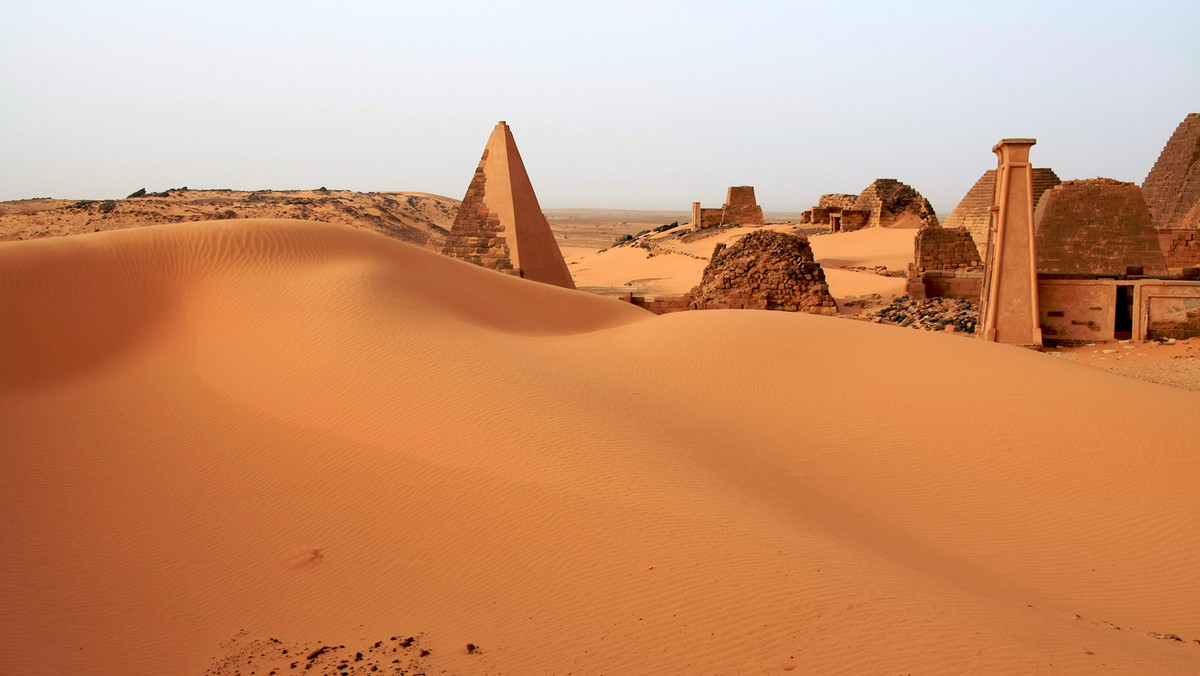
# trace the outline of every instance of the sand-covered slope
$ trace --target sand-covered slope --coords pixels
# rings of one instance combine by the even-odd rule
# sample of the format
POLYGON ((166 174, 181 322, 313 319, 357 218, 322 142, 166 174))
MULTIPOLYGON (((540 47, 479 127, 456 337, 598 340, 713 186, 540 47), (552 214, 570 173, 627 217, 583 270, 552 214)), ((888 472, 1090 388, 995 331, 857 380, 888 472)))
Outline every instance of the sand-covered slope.
POLYGON ((283 221, 224 221, 0 244, 0 534, 1 665, 12 673, 299 673, 312 646, 335 646, 314 662, 317 674, 348 658, 346 674, 408 666, 379 656, 399 637, 417 635, 428 672, 514 674, 863 673, 1194 673, 1200 661, 1200 456, 1198 395, 1131 380, 1031 352, 948 336, 794 313, 716 310, 655 316, 623 303, 487 272, 378 235, 337 226, 283 221))

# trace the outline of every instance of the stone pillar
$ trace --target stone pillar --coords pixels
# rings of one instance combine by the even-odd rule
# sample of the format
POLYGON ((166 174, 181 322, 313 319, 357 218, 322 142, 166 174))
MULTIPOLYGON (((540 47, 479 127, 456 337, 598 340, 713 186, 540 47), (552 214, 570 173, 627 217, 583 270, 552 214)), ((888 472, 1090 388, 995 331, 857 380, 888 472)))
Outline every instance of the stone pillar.
POLYGON ((698 230, 702 228, 701 215, 701 202, 692 202, 692 220, 693 230, 698 230))
POLYGON ((1037 292, 1037 264, 1034 233, 1034 198, 1032 184, 1032 167, 1029 161, 1029 148, 1037 142, 1033 139, 1004 139, 992 149, 999 158, 985 261, 985 277, 978 338, 1003 343, 1026 346, 1042 345, 1037 292))

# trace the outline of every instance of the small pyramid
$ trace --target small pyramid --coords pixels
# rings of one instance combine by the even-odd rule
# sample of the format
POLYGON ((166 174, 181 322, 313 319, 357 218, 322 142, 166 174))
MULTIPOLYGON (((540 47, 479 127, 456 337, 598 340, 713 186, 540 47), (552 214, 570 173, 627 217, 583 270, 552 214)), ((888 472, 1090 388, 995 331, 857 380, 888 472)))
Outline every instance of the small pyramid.
MULTIPOLYGON (((947 228, 965 228, 970 232, 980 257, 985 255, 991 216, 990 208, 995 196, 996 169, 988 169, 978 180, 949 215, 942 227, 947 228)), ((1061 180, 1051 168, 1032 168, 1033 197, 1035 208, 1047 190, 1060 184, 1061 180)))
POLYGON ((492 132, 442 251, 444 255, 535 281, 571 289, 575 288, 571 275, 539 204, 508 125, 501 120, 492 132))
POLYGON ((1135 184, 1102 178, 1067 181, 1047 191, 1037 206, 1035 216, 1037 268, 1039 273, 1097 275, 1124 275, 1129 267, 1140 267, 1146 275, 1163 275, 1168 273, 1162 250, 1141 188, 1135 184))

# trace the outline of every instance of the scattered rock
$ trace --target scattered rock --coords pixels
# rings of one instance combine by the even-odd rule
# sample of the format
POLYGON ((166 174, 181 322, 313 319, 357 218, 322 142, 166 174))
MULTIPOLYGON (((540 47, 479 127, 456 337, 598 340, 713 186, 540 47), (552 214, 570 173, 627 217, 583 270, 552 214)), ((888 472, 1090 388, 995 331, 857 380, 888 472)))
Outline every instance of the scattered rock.
POLYGON ((872 317, 908 327, 933 331, 949 331, 959 333, 971 334, 975 332, 978 320, 978 307, 973 303, 964 299, 950 297, 918 299, 903 296, 893 300, 891 304, 873 313, 872 317))

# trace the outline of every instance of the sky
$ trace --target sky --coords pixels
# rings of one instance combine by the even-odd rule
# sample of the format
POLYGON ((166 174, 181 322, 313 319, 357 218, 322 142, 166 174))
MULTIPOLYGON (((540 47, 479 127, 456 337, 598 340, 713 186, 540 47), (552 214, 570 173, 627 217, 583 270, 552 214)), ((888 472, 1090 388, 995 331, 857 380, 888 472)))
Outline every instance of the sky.
POLYGON ((1177 124, 1200 106, 1200 2, 739 2, 306 2, 46 2, 10 2, 0 27, 0 200, 40 197, 95 199, 123 197, 139 188, 328 189, 428 192, 462 198, 495 122, 509 122, 543 209, 576 207, 689 210, 692 201, 719 207, 729 185, 752 185, 766 211, 802 210, 826 192, 858 193, 877 177, 895 178, 914 186, 945 216, 985 169, 996 167, 991 147, 1003 137, 1034 137, 1033 163, 1054 168, 1063 179, 1103 176, 1141 183, 1177 124))

